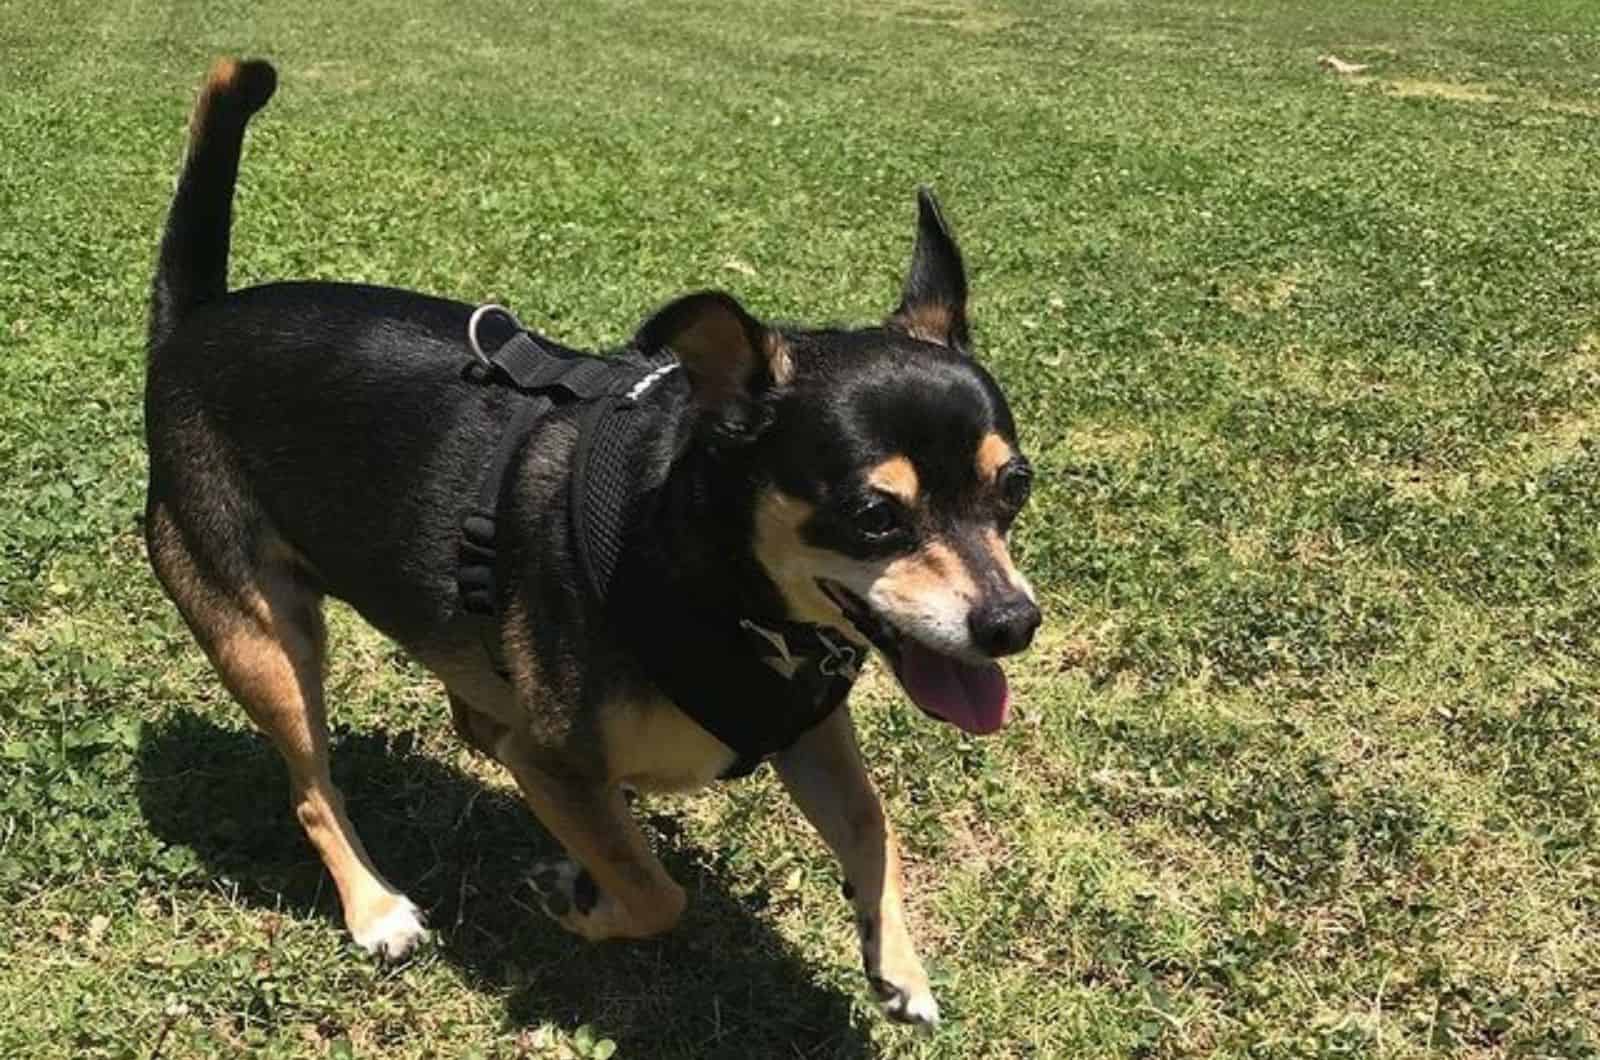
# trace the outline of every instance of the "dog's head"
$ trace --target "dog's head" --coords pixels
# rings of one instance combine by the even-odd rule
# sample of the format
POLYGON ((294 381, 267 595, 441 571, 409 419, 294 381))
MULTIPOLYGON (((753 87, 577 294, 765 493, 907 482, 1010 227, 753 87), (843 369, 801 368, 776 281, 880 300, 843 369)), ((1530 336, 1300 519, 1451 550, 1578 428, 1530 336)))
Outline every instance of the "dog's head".
POLYGON ((740 470, 752 553, 795 619, 830 625, 879 647, 909 696, 926 712, 974 733, 994 732, 1006 720, 1007 686, 995 659, 1027 648, 1041 619, 1032 591, 1007 552, 1007 532, 1029 496, 1032 472, 1018 445, 1012 416, 1001 389, 971 354, 966 314, 966 281, 960 254, 930 192, 920 193, 918 233, 900 304, 881 326, 854 330, 773 329, 754 319, 727 295, 694 294, 670 305, 645 325, 638 342, 645 348, 671 347, 682 361, 712 440, 740 470))

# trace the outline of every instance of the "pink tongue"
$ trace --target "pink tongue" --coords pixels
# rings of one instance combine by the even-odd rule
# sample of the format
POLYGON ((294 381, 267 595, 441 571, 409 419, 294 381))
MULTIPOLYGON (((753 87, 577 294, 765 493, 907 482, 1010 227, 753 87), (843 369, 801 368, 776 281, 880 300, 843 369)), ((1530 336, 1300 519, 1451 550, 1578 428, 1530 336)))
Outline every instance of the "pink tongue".
POLYGON ((900 664, 897 674, 906 692, 921 709, 970 733, 983 735, 995 732, 1005 723, 1009 695, 1007 681, 999 666, 991 662, 975 665, 964 663, 921 646, 908 638, 900 644, 900 664))

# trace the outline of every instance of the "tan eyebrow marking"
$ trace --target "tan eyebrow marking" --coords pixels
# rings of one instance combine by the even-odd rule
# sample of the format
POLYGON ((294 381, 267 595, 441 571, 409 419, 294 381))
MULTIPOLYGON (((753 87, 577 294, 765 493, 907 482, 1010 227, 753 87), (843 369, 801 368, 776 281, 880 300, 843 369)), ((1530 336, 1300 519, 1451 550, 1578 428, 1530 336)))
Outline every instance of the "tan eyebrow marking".
POLYGON ((1015 451, 1007 441, 996 433, 990 432, 984 436, 977 449, 976 464, 980 481, 989 482, 996 479, 1001 469, 1015 457, 1015 451))
POLYGON ((896 497, 909 506, 916 505, 919 488, 919 480, 914 467, 909 459, 902 455, 897 455, 880 463, 869 472, 866 478, 868 484, 896 497))

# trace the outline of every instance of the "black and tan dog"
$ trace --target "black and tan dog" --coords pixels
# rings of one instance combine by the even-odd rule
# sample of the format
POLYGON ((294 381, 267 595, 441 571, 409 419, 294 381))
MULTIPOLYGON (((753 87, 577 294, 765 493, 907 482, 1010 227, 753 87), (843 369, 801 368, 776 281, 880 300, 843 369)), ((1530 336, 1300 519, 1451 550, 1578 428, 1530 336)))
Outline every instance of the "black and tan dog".
POLYGON ((993 659, 1026 648, 1040 619, 1030 588, 1009 559, 1005 536, 1031 485, 1004 396, 969 352, 963 263, 931 197, 923 193, 913 261, 900 304, 882 326, 848 330, 767 326, 722 293, 691 294, 658 311, 615 356, 595 359, 508 326, 503 314, 400 290, 307 281, 227 291, 231 207, 245 125, 277 84, 267 63, 220 61, 203 88, 160 253, 151 306, 146 417, 150 459, 147 535, 151 564, 229 689, 287 759, 295 813, 335 880, 349 931, 363 948, 395 958, 426 935, 418 909, 374 868, 330 779, 323 685, 323 596, 345 600, 443 680, 460 734, 511 770, 529 805, 569 854, 535 874, 546 911, 585 939, 650 936, 673 926, 687 901, 631 819, 623 789, 691 789, 770 757, 784 785, 839 859, 856 916, 869 983, 891 1017, 931 1025, 939 1013, 902 917, 897 845, 859 755, 845 696, 870 645, 886 658, 909 697, 929 714, 979 734, 1000 728, 1007 713, 1007 683, 993 659))

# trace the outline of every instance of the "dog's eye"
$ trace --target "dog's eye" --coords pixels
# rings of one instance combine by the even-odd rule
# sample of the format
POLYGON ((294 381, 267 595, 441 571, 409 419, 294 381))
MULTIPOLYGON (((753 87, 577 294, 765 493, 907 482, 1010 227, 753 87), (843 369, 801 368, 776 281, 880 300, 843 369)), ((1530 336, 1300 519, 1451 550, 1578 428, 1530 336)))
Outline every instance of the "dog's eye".
POLYGON ((1000 490, 1006 506, 1013 511, 1019 510, 1030 497, 1032 486, 1032 472, 1025 466, 1017 465, 1004 472, 1000 481, 1000 490))
POLYGON ((874 499, 868 501, 855 511, 852 520, 855 529, 865 537, 875 539, 886 537, 898 529, 899 522, 892 504, 883 499, 874 499))

